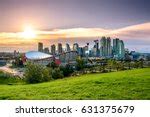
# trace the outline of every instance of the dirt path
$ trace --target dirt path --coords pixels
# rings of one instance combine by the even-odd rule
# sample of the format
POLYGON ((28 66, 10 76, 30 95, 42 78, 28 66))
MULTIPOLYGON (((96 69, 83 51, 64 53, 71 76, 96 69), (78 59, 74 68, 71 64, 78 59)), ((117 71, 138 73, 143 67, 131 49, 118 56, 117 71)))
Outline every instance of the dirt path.
POLYGON ((19 70, 12 68, 11 68, 7 65, 5 66, 0 67, 0 70, 7 73, 13 74, 14 76, 18 76, 22 77, 23 76, 23 72, 20 72, 19 70))

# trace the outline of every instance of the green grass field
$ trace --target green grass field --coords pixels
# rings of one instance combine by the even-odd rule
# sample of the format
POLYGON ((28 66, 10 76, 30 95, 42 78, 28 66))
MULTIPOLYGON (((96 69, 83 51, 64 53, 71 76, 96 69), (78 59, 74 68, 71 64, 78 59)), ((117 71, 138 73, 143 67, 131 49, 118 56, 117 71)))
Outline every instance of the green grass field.
POLYGON ((0 87, 0 99, 41 99, 64 99, 72 99, 87 99, 85 100, 92 99, 133 99, 137 100, 142 99, 150 99, 150 68, 147 68, 143 69, 139 69, 127 71, 114 72, 110 73, 96 74, 87 74, 82 76, 76 77, 67 78, 53 81, 45 83, 25 85, 9 85, 1 84, 0 87))

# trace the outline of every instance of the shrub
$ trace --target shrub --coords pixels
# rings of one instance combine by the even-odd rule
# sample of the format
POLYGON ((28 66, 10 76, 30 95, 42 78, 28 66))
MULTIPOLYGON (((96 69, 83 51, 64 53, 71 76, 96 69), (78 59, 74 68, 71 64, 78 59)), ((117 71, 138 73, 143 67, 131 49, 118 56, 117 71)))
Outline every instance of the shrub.
POLYGON ((64 72, 59 69, 61 68, 56 68, 52 70, 52 78, 55 79, 63 78, 64 77, 63 73, 64 72))
POLYGON ((76 69, 80 71, 81 70, 84 68, 85 68, 85 61, 81 58, 80 57, 76 59, 77 64, 76 65, 76 69))
POLYGON ((32 63, 27 63, 25 74, 26 82, 29 83, 38 83, 47 81, 51 80, 52 77, 51 76, 49 69, 41 65, 32 63))
POLYGON ((72 65, 71 67, 68 63, 65 67, 61 66, 60 67, 61 72, 62 71, 64 76, 68 76, 74 72, 73 67, 72 69, 72 65))

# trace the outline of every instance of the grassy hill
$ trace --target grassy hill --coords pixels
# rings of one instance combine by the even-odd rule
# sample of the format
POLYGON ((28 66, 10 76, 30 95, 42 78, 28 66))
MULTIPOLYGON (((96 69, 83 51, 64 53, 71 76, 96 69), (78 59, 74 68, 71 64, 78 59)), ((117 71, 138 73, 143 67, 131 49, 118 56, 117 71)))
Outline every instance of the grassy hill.
POLYGON ((150 68, 146 68, 144 69, 139 69, 127 71, 114 72, 110 73, 96 74, 87 74, 82 76, 76 77, 67 78, 53 81, 45 83, 26 85, 0 85, 0 99, 150 99, 150 68))

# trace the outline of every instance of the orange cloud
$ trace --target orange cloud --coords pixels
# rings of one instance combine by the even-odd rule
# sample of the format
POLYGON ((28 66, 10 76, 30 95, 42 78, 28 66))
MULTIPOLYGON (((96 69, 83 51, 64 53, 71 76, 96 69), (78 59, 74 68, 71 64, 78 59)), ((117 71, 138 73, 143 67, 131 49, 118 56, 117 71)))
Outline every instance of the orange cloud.
POLYGON ((109 33, 110 36, 121 37, 119 38, 130 39, 137 39, 137 38, 145 40, 150 41, 150 23, 143 23, 145 24, 141 24, 127 27, 119 29, 114 30, 109 33))
POLYGON ((37 43, 38 41, 47 42, 51 40, 64 39, 68 39, 77 38, 81 40, 88 38, 99 38, 102 36, 109 36, 113 38, 117 38, 116 37, 126 40, 141 40, 150 43, 150 22, 148 23, 146 23, 137 25, 129 26, 124 28, 111 30, 112 29, 108 29, 96 28, 81 28, 63 29, 56 29, 49 31, 36 31, 37 37, 36 39, 28 40, 22 39, 20 35, 21 32, 13 33, 8 33, 4 32, 0 33, 0 47, 4 46, 19 45, 19 44, 22 45, 26 46, 27 45, 32 45, 32 43, 37 43))

